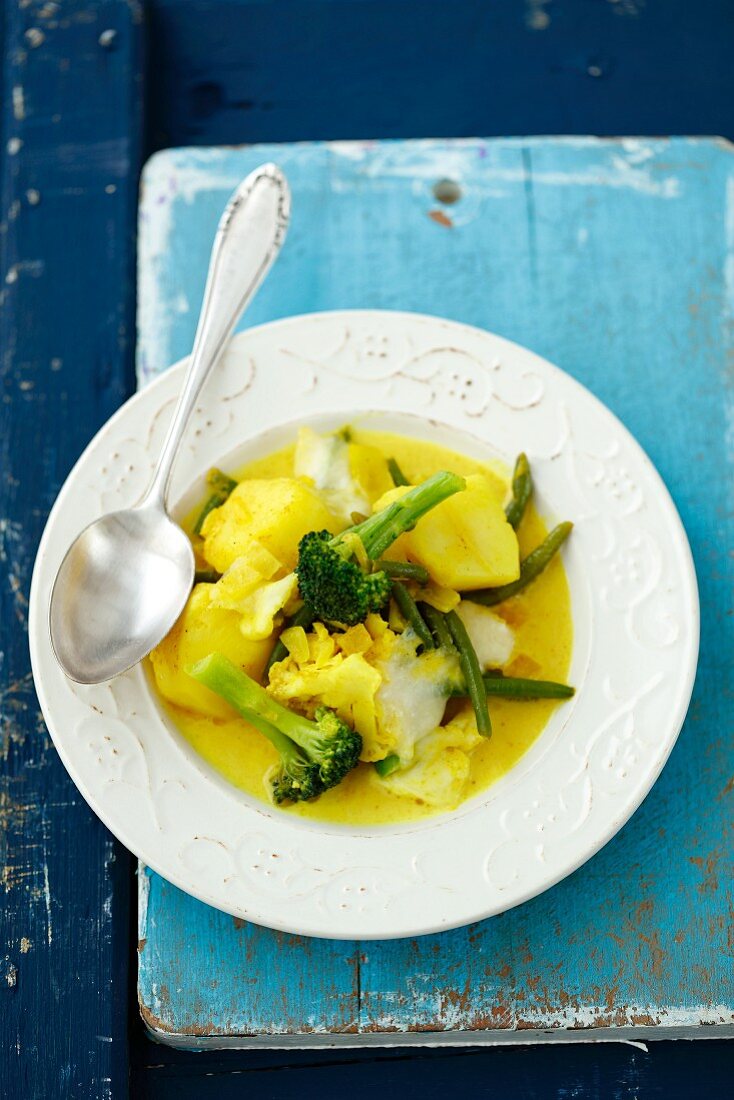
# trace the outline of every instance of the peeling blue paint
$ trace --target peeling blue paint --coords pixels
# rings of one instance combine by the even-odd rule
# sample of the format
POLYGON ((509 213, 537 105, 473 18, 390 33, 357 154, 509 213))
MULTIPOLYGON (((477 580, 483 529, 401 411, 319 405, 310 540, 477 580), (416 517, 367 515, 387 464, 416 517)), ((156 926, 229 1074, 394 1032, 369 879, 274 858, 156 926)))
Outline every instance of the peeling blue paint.
POLYGON ((157 156, 146 167, 141 215, 139 383, 190 349, 212 233, 223 202, 238 179, 264 159, 282 164, 293 189, 293 224, 286 249, 247 317, 248 324, 297 312, 345 307, 391 307, 439 314, 495 330, 544 354, 586 384, 629 425, 659 467, 685 521, 696 560, 703 614, 700 672, 688 721, 663 775, 633 820, 587 865, 542 897, 483 924, 420 940, 359 944, 302 941, 234 922, 150 875, 150 892, 142 912, 139 994, 158 1037, 188 1046, 244 1039, 314 1041, 310 1033, 381 1036, 386 1042, 415 1031, 465 1032, 464 1041, 553 1030, 555 1034, 625 1027, 652 1034, 690 1034, 734 1026, 734 976, 728 889, 731 881, 734 763, 725 729, 732 705, 724 690, 734 645, 728 552, 734 541, 728 498, 733 453, 725 435, 733 397, 724 362, 732 352, 734 169, 731 147, 715 140, 473 139, 466 142, 347 143, 172 151, 157 156), (462 198, 441 208, 451 228, 427 216, 438 207, 433 184, 447 178, 458 184, 462 198))

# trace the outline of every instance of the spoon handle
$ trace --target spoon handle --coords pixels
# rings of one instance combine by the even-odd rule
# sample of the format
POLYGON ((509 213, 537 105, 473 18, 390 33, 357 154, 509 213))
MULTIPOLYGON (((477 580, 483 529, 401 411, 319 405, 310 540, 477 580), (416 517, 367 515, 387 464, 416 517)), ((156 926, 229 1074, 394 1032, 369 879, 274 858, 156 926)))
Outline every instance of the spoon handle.
POLYGON ((173 464, 189 418, 194 408, 203 383, 220 357, 239 318, 252 299, 279 252, 287 230, 290 211, 290 194, 286 178, 275 164, 265 164, 255 170, 243 180, 230 199, 221 217, 213 245, 202 307, 185 381, 163 447, 158 466, 144 503, 165 507, 173 464))

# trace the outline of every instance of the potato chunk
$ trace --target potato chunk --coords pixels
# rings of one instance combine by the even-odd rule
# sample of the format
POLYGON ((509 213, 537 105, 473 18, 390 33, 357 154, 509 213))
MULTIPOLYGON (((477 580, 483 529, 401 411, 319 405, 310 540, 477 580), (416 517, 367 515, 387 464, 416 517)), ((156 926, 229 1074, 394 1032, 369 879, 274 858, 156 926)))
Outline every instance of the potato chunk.
MULTIPOLYGON (((466 479, 466 489, 447 499, 420 519, 415 528, 399 538, 387 556, 404 557, 424 565, 436 582, 443 587, 463 591, 502 585, 519 577, 519 549, 516 535, 507 520, 494 483, 482 475, 469 475, 466 479)), ((404 487, 385 494, 375 505, 375 512, 406 492, 404 487)))
POLYGON ((245 639, 240 626, 241 616, 235 611, 212 605, 213 585, 199 584, 194 589, 178 621, 163 641, 152 651, 150 658, 158 690, 165 699, 177 706, 209 716, 225 718, 232 717, 232 710, 223 700, 189 676, 186 669, 214 651, 221 652, 255 679, 260 679, 273 645, 272 638, 255 641, 245 639))
POLYGON ((330 513, 314 488, 294 478, 244 479, 233 491, 226 502, 207 516, 202 528, 204 558, 222 574, 241 556, 246 556, 253 542, 258 543, 271 553, 290 571, 295 567, 299 540, 309 531, 326 529, 336 534, 340 526, 330 513))

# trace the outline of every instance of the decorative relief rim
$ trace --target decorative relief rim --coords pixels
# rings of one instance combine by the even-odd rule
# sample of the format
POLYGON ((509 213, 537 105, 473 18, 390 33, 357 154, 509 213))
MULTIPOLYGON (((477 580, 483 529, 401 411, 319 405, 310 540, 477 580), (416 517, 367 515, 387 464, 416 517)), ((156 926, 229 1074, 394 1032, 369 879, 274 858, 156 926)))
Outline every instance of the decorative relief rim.
POLYGON ((457 812, 386 833, 325 829, 247 804, 169 736, 139 669, 96 689, 80 689, 66 681, 53 661, 46 626, 47 601, 57 562, 75 531, 101 510, 135 503, 137 469, 111 485, 98 470, 126 444, 152 466, 180 372, 170 371, 123 406, 90 444, 70 475, 49 518, 34 572, 29 623, 33 667, 44 716, 67 769, 90 804, 113 832, 150 866, 188 892, 238 916, 296 933, 344 938, 384 938, 433 932, 499 913, 557 883, 599 849, 633 813, 657 777, 676 739, 692 689, 697 650, 698 603, 690 550, 672 501, 647 457, 611 412, 566 374, 529 351, 489 333, 437 318, 380 311, 349 311, 287 318, 237 336, 199 404, 198 421, 174 478, 174 497, 245 438, 256 448, 256 423, 276 434, 283 422, 383 410, 383 420, 415 413, 416 395, 423 395, 418 419, 436 435, 462 433, 462 449, 483 448, 512 454, 532 432, 541 494, 579 520, 569 562, 576 620, 582 578, 590 602, 577 655, 586 675, 569 717, 554 722, 505 779, 457 812), (277 370, 294 382, 272 403, 272 376, 277 370), (620 642, 635 651, 628 665, 613 653, 620 642), (658 738, 644 737, 651 706, 658 738), (670 714, 671 684, 678 684, 678 707, 670 714), (637 629, 653 598, 656 612, 637 629), (467 375, 467 363, 476 363, 477 377, 467 375))

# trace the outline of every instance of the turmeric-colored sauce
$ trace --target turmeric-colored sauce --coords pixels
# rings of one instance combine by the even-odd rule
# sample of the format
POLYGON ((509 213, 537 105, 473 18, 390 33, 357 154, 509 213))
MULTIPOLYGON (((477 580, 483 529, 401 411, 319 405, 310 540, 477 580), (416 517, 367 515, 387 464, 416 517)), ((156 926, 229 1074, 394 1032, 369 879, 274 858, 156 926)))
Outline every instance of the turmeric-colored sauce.
MULTIPOLYGON (((506 674, 566 682, 569 672, 573 635, 569 588, 560 556, 556 557, 540 577, 520 595, 496 609, 515 630, 515 653, 519 655, 506 670, 506 674)), ((240 718, 211 720, 164 702, 168 714, 190 745, 233 785, 265 802, 269 802, 265 776, 278 757, 270 742, 240 718)), ((356 826, 379 825, 410 822, 444 811, 387 791, 370 764, 360 764, 341 784, 312 802, 288 806, 282 812, 306 818, 356 826)), ((544 700, 516 702, 492 697, 489 701, 493 735, 471 753, 471 770, 465 793, 465 801, 488 787, 514 767, 542 732, 558 703, 544 700)), ((445 468, 463 475, 480 473, 509 480, 505 472, 438 445, 398 435, 352 428, 353 441, 375 445, 387 456, 394 456, 409 480, 414 484, 445 468)), ((293 476, 293 445, 276 453, 256 459, 237 472, 238 479, 293 476)), ((531 503, 518 530, 521 558, 539 544, 548 530, 531 503)))

